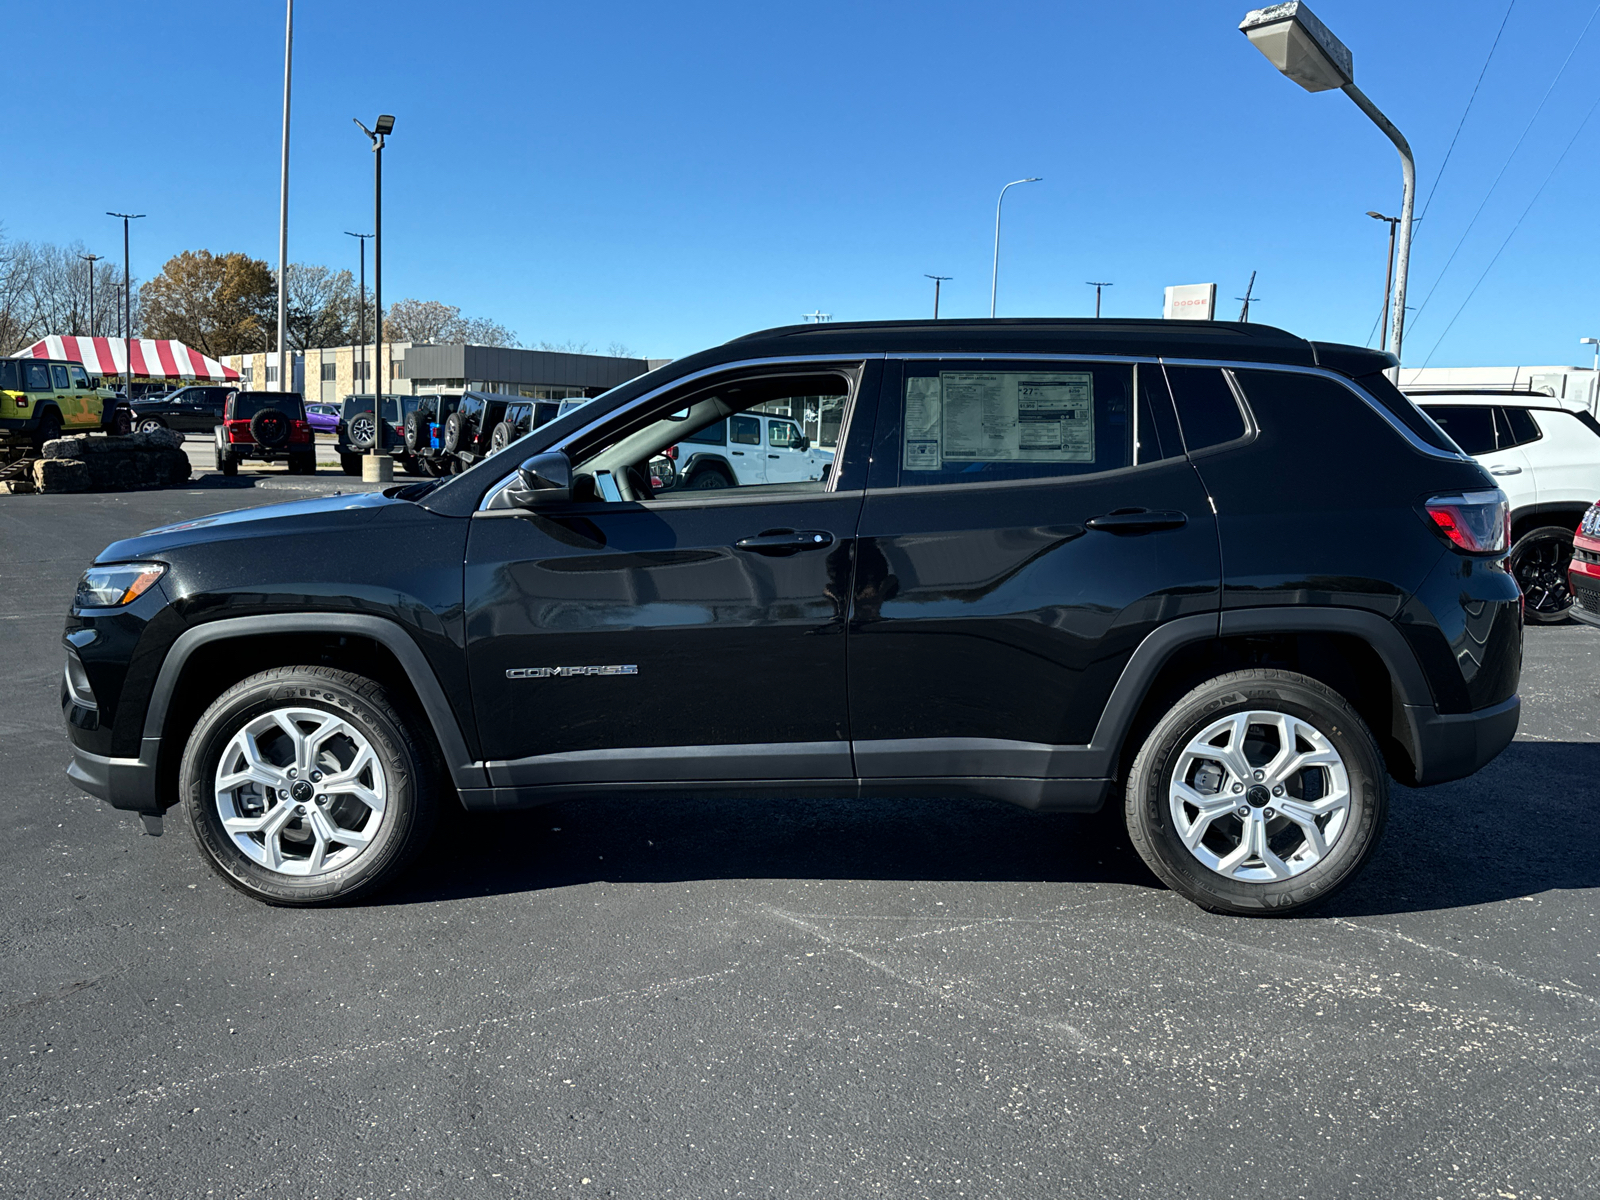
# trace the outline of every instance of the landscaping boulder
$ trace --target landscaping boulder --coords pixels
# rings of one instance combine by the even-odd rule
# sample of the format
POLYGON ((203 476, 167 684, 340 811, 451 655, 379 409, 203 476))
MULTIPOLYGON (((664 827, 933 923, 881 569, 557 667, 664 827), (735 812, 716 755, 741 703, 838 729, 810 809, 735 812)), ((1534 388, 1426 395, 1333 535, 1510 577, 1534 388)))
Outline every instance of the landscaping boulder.
POLYGON ((191 464, 182 449, 182 435, 163 429, 121 436, 77 435, 51 440, 42 447, 42 459, 34 466, 34 479, 39 492, 143 490, 186 482, 192 474, 191 464))

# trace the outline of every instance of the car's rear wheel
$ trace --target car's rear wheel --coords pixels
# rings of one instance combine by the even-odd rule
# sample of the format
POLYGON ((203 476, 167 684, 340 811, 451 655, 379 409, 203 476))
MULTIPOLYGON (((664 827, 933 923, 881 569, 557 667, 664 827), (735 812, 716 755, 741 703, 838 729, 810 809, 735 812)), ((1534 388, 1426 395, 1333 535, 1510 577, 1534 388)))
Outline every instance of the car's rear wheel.
POLYGON ((165 428, 165 423, 157 418, 151 417, 141 418, 137 424, 137 432, 148 433, 165 428))
POLYGON ((1535 528, 1516 540, 1508 556, 1510 569, 1523 594, 1525 619, 1531 623, 1557 623, 1567 619, 1574 603, 1568 572, 1573 550, 1574 531, 1560 525, 1535 528))
POLYGON ((303 905, 352 900, 389 882, 421 851, 437 818, 437 766, 426 736, 376 681, 327 667, 295 666, 267 670, 232 686, 207 709, 188 740, 180 770, 180 798, 196 841, 211 866, 232 886, 270 904, 303 905))
POLYGON ((41 452, 45 443, 62 437, 62 424, 60 414, 52 409, 43 414, 35 430, 33 440, 33 447, 36 453, 41 452))
POLYGON ((697 471, 690 480, 689 487, 695 490, 706 490, 726 488, 732 486, 732 482, 721 468, 715 467, 705 467, 697 471))
POLYGON ((340 455, 341 468, 344 474, 352 476, 360 475, 362 471, 361 461, 362 455, 345 453, 340 455))
POLYGON ((1335 691, 1308 677, 1281 670, 1252 669, 1219 676, 1190 691, 1162 716, 1144 741, 1130 771, 1125 796, 1125 816, 1130 838, 1146 864, 1170 887, 1208 910, 1237 914, 1291 915, 1327 898, 1355 877, 1377 846, 1387 813, 1387 778, 1377 743, 1358 714, 1335 691))

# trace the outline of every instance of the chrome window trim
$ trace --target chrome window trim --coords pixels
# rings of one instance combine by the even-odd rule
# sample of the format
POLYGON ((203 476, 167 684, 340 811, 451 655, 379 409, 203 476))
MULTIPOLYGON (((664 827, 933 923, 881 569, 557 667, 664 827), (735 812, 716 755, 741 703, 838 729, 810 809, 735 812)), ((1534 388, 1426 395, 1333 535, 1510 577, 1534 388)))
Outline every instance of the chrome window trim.
MULTIPOLYGON (((736 360, 707 367, 687 375, 677 377, 639 396, 621 408, 615 409, 576 431, 548 450, 563 450, 571 443, 599 429, 617 417, 669 391, 707 377, 731 371, 756 367, 812 364, 863 363, 887 358, 888 354, 882 350, 850 354, 800 355, 736 360)), ((490 503, 517 477, 514 469, 488 488, 477 507, 478 512, 488 511, 490 503)))

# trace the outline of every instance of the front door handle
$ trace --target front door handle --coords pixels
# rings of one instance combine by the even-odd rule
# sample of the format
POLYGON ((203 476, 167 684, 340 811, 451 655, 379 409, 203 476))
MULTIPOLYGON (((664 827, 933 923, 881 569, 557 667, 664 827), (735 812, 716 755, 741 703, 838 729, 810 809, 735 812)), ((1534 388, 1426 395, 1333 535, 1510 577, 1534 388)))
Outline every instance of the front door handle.
POLYGON ((758 535, 747 537, 735 543, 737 549, 773 556, 787 556, 803 551, 825 548, 833 543, 834 539, 830 532, 818 530, 803 530, 776 529, 765 531, 758 535))
POLYGON ((1118 534, 1131 535, 1181 528, 1187 524, 1187 515, 1180 511, 1153 511, 1141 509, 1119 509, 1105 515, 1090 518, 1084 522, 1085 528, 1118 534))
POLYGON ((1511 475, 1521 473, 1522 468, 1515 466, 1504 466, 1500 467, 1491 468, 1491 474, 1497 476, 1511 475))

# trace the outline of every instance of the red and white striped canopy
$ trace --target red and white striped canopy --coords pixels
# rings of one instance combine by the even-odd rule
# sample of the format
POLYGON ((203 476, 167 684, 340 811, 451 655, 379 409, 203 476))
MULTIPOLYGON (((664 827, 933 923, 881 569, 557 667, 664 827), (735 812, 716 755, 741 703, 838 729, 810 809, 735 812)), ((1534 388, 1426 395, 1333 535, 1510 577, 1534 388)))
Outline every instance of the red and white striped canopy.
MULTIPOLYGON (((173 339, 131 339, 132 374, 133 378, 231 381, 240 379, 239 372, 173 339)), ((122 338, 49 335, 14 356, 78 361, 91 375, 120 376, 127 372, 128 351, 122 338)))

